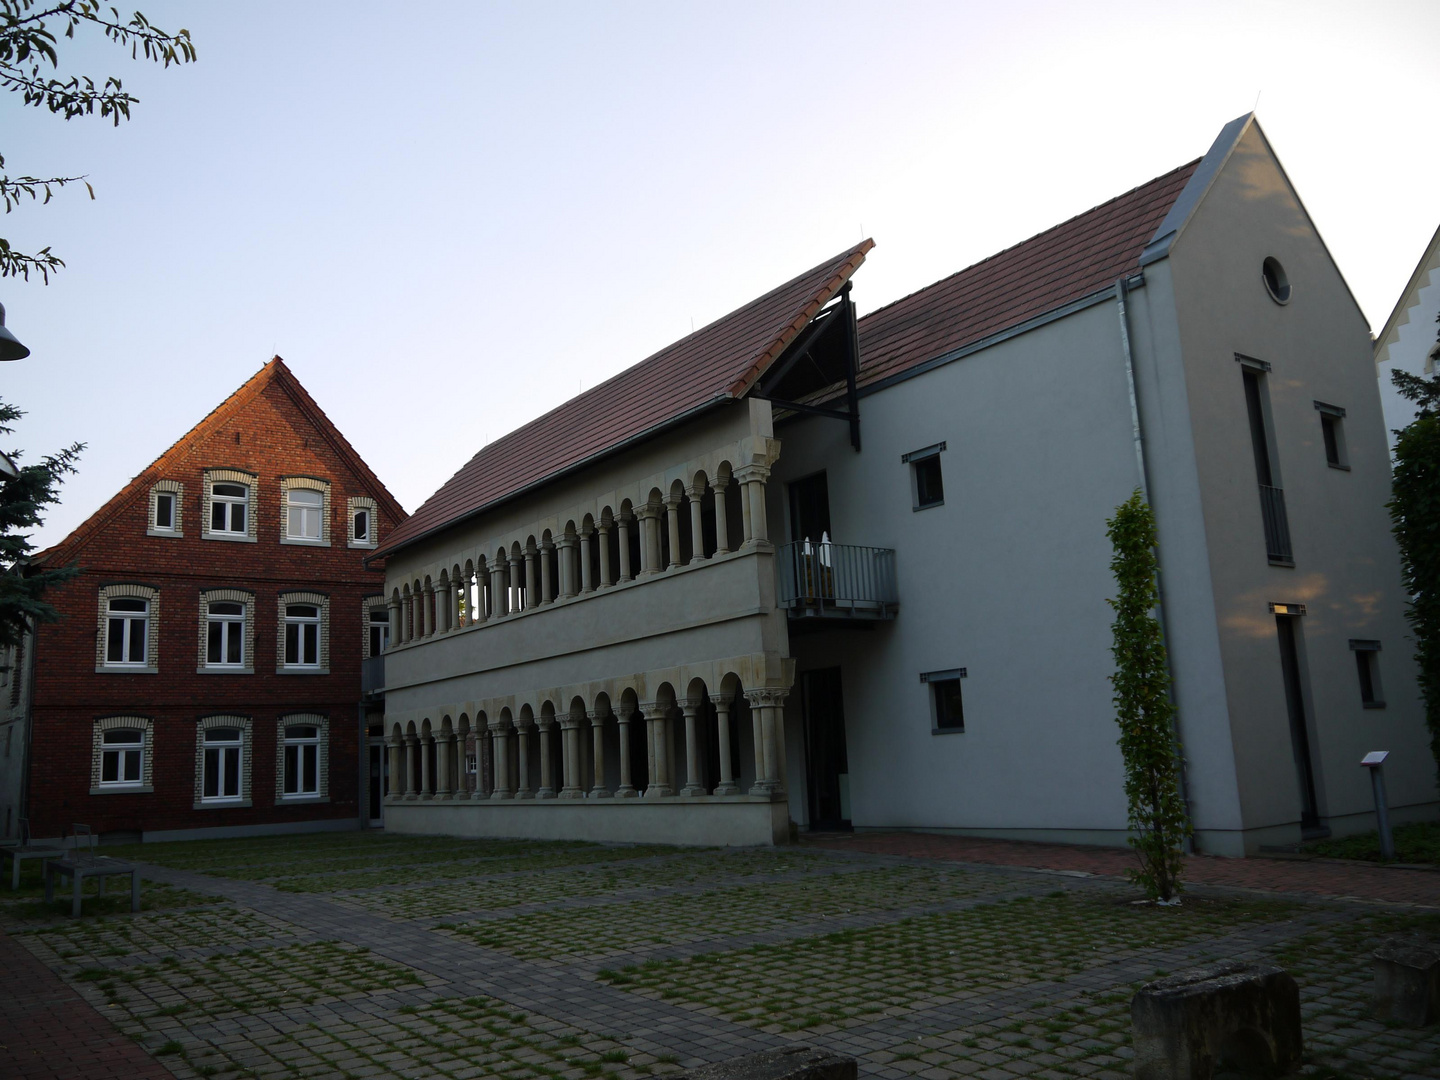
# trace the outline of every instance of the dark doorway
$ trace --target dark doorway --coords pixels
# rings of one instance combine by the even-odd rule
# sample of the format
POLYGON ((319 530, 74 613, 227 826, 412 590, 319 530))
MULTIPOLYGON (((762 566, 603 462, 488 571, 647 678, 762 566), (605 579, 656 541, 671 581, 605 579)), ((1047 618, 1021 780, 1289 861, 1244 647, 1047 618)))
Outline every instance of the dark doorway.
POLYGON ((383 797, 387 794, 388 766, 386 748, 381 740, 369 743, 369 819, 372 824, 378 825, 383 823, 383 797))
POLYGON ((791 540, 797 542, 807 539, 817 544, 831 532, 826 473, 821 472, 789 484, 791 520, 791 540))
POLYGON ((841 684, 841 668, 835 667, 802 673, 801 680, 810 828, 817 830, 850 829, 849 780, 841 684))
POLYGON ((1301 823, 1303 829, 1316 829, 1320 823, 1309 740, 1297 639, 1296 616, 1276 616, 1292 746, 1297 769, 1302 803, 1301 823))

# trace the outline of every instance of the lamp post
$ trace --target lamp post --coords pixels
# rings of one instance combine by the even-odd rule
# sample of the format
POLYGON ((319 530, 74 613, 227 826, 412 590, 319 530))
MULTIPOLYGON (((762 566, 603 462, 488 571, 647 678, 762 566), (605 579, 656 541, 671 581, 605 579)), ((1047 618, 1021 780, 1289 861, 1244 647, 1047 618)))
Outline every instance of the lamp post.
POLYGON ((1382 859, 1391 862, 1396 856, 1388 816, 1387 798, 1383 775, 1383 764, 1388 756, 1388 751, 1373 751, 1364 756, 1360 764, 1370 770, 1382 859))
POLYGON ((0 305, 0 361, 7 361, 23 359, 30 355, 30 350, 17 339, 10 331, 5 328, 5 314, 3 305, 0 305))

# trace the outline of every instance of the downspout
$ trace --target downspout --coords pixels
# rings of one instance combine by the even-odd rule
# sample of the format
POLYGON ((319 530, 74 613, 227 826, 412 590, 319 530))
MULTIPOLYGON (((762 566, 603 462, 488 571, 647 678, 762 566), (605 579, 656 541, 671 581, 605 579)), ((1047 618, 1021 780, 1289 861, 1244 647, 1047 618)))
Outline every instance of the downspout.
MULTIPOLYGON (((1124 361, 1132 424, 1132 434, 1142 497, 1150 505, 1148 468, 1144 450, 1143 435, 1139 408, 1128 314, 1127 298, 1129 290, 1127 279, 1123 276, 1118 278, 1115 287, 1121 344, 1124 361)), ((1184 743, 1180 738, 1175 687, 1175 675, 1168 645, 1170 635, 1164 602, 1163 563, 1159 560, 1157 551, 1156 587, 1157 591, 1156 615, 1161 627, 1162 639, 1166 644, 1166 660, 1170 681, 1169 695, 1172 706, 1176 706, 1175 736, 1181 747, 1179 776, 1180 792, 1187 819, 1193 826, 1188 789, 1184 743)), ((1194 854, 1193 836, 1187 835, 1184 842, 1184 851, 1194 854)))
MULTIPOLYGON (((30 782, 30 771, 33 760, 32 746, 33 732, 33 706, 35 658, 38 646, 38 621, 31 630, 27 619, 27 629, 20 639, 24 647, 25 637, 29 637, 29 648, 25 649, 24 672, 15 672, 15 677, 24 679, 20 689, 24 700, 24 734, 22 742, 22 753, 24 757, 21 770, 21 788, 18 804, 19 816, 23 815, 28 821, 31 817, 29 804, 30 782)), ((18 821, 16 826, 18 835, 18 821)))

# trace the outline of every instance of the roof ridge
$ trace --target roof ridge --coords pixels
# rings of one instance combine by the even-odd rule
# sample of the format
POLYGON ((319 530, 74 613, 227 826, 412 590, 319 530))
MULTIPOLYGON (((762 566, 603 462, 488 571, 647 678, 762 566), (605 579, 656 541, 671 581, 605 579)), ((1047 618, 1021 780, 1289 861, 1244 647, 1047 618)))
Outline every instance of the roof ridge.
POLYGON ((926 292, 1025 246, 1078 220, 1135 195, 1137 192, 1168 179, 1196 165, 1202 158, 1197 158, 1171 169, 1049 227, 1043 229, 1029 237, 991 254, 924 286, 918 288, 866 313, 859 321, 863 322, 922 293, 926 292))

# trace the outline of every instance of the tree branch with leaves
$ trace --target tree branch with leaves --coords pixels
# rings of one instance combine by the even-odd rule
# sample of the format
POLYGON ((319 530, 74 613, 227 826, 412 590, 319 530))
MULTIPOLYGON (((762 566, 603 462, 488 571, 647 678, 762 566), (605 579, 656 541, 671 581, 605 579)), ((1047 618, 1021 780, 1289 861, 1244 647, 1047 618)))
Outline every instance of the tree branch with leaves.
MULTIPOLYGON (((130 49, 132 58, 169 65, 193 62, 197 55, 187 29, 171 33, 154 26, 140 11, 123 21, 116 8, 106 8, 94 0, 55 0, 44 4, 31 0, 0 0, 0 89, 19 95, 22 105, 44 109, 67 120, 96 114, 118 126, 122 119, 129 120, 137 98, 125 91, 120 77, 107 76, 98 84, 88 75, 59 76, 59 39, 73 40, 77 29, 96 28, 111 42, 130 49)), ((84 176, 33 177, 4 175, 5 159, 0 153, 0 194, 7 216, 25 199, 48 204, 55 192, 73 184, 83 184, 93 200, 95 191, 84 176)), ((8 238, 0 237, 0 277, 30 278, 32 271, 48 284, 50 275, 66 265, 48 246, 31 253, 17 249, 8 238)))

